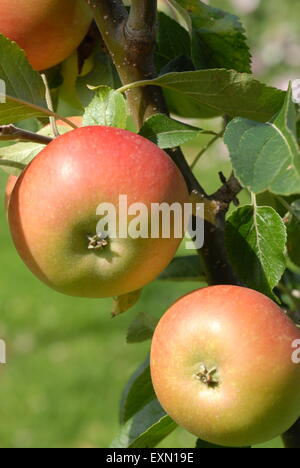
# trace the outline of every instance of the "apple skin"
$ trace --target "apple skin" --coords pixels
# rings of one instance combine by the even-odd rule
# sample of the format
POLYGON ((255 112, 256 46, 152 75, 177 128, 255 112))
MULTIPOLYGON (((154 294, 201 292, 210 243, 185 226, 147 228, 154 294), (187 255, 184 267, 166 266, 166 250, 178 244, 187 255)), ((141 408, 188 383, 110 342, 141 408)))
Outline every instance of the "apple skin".
POLYGON ((292 342, 300 337, 300 332, 292 322, 275 303, 265 296, 253 290, 235 286, 222 286, 209 287, 195 291, 178 300, 166 313, 159 322, 153 338, 151 354, 151 371, 154 388, 161 404, 167 413, 180 425, 203 440, 223 446, 238 447, 249 446, 267 441, 281 434, 290 428, 300 415, 300 365, 292 362, 292 342), (202 369, 201 364, 209 370, 215 367, 217 371, 214 377, 220 381, 216 386, 201 382, 197 375, 202 369))
POLYGON ((18 177, 16 176, 10 175, 8 178, 6 186, 5 195, 4 205, 5 207, 5 212, 7 212, 12 192, 16 184, 18 177))
POLYGON ((12 194, 9 206, 9 223, 16 247, 21 257, 34 274, 52 288, 67 295, 92 298, 118 296, 140 288, 154 279, 166 267, 173 257, 181 240, 177 238, 164 239, 140 238, 110 239, 108 245, 101 250, 88 250, 88 236, 96 235, 96 226, 101 217, 96 215, 97 208, 101 202, 109 202, 118 207, 120 193, 128 196, 128 206, 134 202, 143 202, 148 208, 152 202, 188 203, 189 196, 185 181, 177 167, 166 153, 148 140, 129 131, 108 127, 93 126, 80 128, 62 135, 49 144, 27 167, 18 180, 12 194))
POLYGON ((39 70, 44 70, 58 64, 64 60, 77 48, 87 32, 92 20, 92 16, 88 7, 83 0, 34 0, 1 0, 0 33, 17 43, 20 47, 24 49, 30 62, 34 69, 39 70))

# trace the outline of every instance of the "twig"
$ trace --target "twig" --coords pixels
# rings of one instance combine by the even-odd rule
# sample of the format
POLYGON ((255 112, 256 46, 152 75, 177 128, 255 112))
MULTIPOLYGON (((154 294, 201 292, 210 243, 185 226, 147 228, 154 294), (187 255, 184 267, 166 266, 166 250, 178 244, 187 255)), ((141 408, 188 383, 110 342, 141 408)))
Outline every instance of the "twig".
POLYGON ((49 143, 53 140, 53 138, 35 133, 15 127, 13 124, 8 125, 0 126, 0 141, 16 140, 23 141, 38 143, 47 145, 49 143))
POLYGON ((232 284, 239 285, 241 284, 234 272, 228 259, 225 244, 225 237, 226 215, 232 202, 238 204, 237 196, 243 188, 233 174, 232 174, 228 180, 220 173, 223 185, 213 194, 209 198, 217 204, 218 208, 213 223, 205 220, 205 243, 203 248, 200 252, 203 258, 207 277, 209 284, 232 284))
POLYGON ((239 205, 239 201, 237 200, 237 196, 243 188, 239 182, 236 178, 233 173, 231 175, 228 181, 220 171, 219 175, 223 185, 212 195, 212 198, 223 202, 228 205, 232 202, 237 206, 239 205))

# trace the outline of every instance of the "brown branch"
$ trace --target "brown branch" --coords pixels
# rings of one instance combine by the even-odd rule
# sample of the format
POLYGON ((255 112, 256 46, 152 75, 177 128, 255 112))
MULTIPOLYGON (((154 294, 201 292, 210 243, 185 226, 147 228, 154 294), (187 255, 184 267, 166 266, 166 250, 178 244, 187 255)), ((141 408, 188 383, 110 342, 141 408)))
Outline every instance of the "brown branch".
POLYGON ((242 189, 241 185, 232 172, 231 177, 227 180, 221 172, 219 174, 221 181, 223 184, 219 190, 212 195, 213 199, 221 201, 229 207, 230 203, 234 202, 237 207, 239 203, 236 197, 242 189))
POLYGON ((13 124, 8 125, 0 126, 0 141, 19 140, 19 141, 30 142, 38 143, 47 145, 49 143, 53 140, 51 137, 46 136, 31 132, 15 127, 13 124))
POLYGON ((105 35, 109 36, 106 32, 111 33, 110 37, 105 39, 109 39, 111 41, 115 40, 117 36, 117 30, 120 24, 121 26, 128 17, 128 14, 122 0, 86 0, 87 4, 89 5, 93 12, 95 18, 103 24, 105 28, 105 35))
POLYGON ((131 6, 129 16, 126 27, 126 29, 129 35, 133 35, 135 38, 139 37, 143 39, 156 40, 156 28, 155 26, 156 22, 157 0, 131 0, 131 6))
MULTIPOLYGON (((136 81, 153 78, 156 76, 153 58, 155 44, 156 22, 156 11, 157 1, 137 0, 142 6, 134 2, 129 16, 121 0, 86 0, 93 12, 96 22, 106 46, 110 53, 118 72, 122 82, 125 85, 136 81), (134 29, 138 22, 145 27, 138 30, 134 29), (149 14, 150 6, 153 8, 152 14, 149 14), (144 14, 137 19, 136 15, 144 14)), ((167 110, 164 103, 161 92, 156 87, 146 86, 147 87, 134 89, 127 92, 127 96, 130 109, 138 128, 140 128, 146 118, 158 112, 164 112, 167 110)))
POLYGON ((217 204, 218 208, 215 217, 214 222, 209 222, 206 216, 205 225, 205 244, 201 251, 205 266, 207 279, 209 284, 232 284, 241 285, 231 266, 227 254, 225 244, 225 235, 226 215, 232 202, 238 204, 237 196, 243 188, 233 174, 229 177, 228 182, 220 172, 220 176, 223 184, 219 190, 209 197, 210 200, 217 204))

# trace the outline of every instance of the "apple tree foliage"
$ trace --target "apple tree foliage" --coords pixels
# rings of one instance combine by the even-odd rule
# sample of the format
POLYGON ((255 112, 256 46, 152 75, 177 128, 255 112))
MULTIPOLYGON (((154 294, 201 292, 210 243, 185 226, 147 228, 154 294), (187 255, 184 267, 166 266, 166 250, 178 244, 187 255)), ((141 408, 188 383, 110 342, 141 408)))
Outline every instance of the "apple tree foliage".
MULTIPOLYGON (((212 135, 214 139, 223 139, 228 151, 234 175, 227 180, 222 177, 223 185, 215 196, 203 194, 184 164, 180 165, 197 198, 205 202, 207 231, 205 244, 200 255, 178 256, 160 276, 160 281, 184 281, 193 280, 203 283, 232 282, 232 278, 271 297, 288 309, 292 318, 299 321, 300 297, 297 293, 300 283, 300 192, 299 107, 293 100, 292 87, 283 91, 258 81, 251 73, 251 56, 244 28, 237 16, 195 0, 166 0, 159 3, 153 60, 157 72, 150 77, 133 74, 124 79, 115 60, 104 34, 95 33, 88 55, 79 49, 79 61, 73 56, 61 65, 46 71, 44 76, 33 70, 21 49, 4 36, 0 36, 0 78, 6 85, 5 94, 0 95, 0 167, 9 174, 18 175, 45 145, 33 135, 51 137, 51 128, 43 128, 49 117, 64 120, 67 126, 58 127, 60 133, 68 130, 68 115, 83 115, 83 125, 106 125, 135 130, 167 151, 192 141, 202 134, 212 135), (163 94, 166 107, 156 108, 135 127, 130 116, 133 106, 128 103, 126 97, 131 92, 142 90, 149 86, 163 94), (232 275, 224 278, 213 277, 217 268, 210 268, 215 256, 207 251, 214 251, 220 262, 227 262, 232 275), (211 130, 211 117, 218 117, 223 123, 223 130, 218 134, 211 130), (248 203, 238 206, 237 196, 242 189, 248 196, 248 203), (45 92, 45 76, 52 96, 53 110, 49 104, 45 92), (7 126, 11 124, 21 133, 8 132, 7 126), (28 130, 31 136, 24 137, 21 130, 28 130), (215 231, 214 237, 207 234, 212 226, 215 231), (201 129, 195 119, 201 119, 201 129), (237 205, 228 213, 229 206, 237 205)), ((148 356, 130 378, 123 392, 120 407, 120 433, 112 443, 112 447, 155 447, 175 429, 176 425, 160 406, 155 396, 151 382, 148 356)), ((156 324, 155 319, 141 311, 134 319, 127 332, 127 341, 131 344, 151 339, 156 324)), ((122 313, 138 302, 140 292, 115 299, 114 315, 122 313)), ((197 440, 197 448, 210 448, 210 444, 197 440)), ((101 33, 101 18, 97 22, 101 33)), ((205 148, 198 151, 205 156, 205 148)))

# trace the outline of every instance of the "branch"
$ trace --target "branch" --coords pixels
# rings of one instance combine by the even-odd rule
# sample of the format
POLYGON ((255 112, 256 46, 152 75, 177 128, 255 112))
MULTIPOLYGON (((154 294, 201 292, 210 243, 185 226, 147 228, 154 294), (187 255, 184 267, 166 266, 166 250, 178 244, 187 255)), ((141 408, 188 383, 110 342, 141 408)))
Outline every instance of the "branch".
POLYGON ((298 420, 282 437, 285 447, 286 448, 300 448, 300 419, 298 419, 298 420))
POLYGON ((239 285, 241 284, 233 271, 228 259, 225 244, 225 237, 226 215, 232 202, 237 206, 239 203, 237 196, 243 188, 233 174, 226 180, 221 172, 220 177, 223 184, 219 190, 209 197, 218 207, 214 222, 209 222, 206 216, 205 225, 205 245, 201 251, 204 261, 207 279, 209 284, 234 284, 239 285))
POLYGON ((54 139, 50 137, 31 132, 18 128, 11 124, 9 125, 0 126, 0 141, 17 140, 27 142, 31 142, 43 144, 47 145, 49 143, 54 139))
POLYGON ((137 37, 147 38, 147 35, 150 40, 155 40, 156 36, 156 20, 157 0, 132 0, 130 12, 126 27, 128 35, 133 35, 137 37))
POLYGON ((104 35, 109 36, 106 32, 110 33, 110 37, 107 37, 106 40, 114 40, 117 36, 116 32, 119 25, 123 24, 124 21, 127 20, 128 14, 122 0, 86 0, 87 3, 93 11, 96 22, 100 21, 104 26, 106 30, 104 35))
POLYGON ((212 196, 214 199, 222 202, 229 206, 232 201, 237 206, 240 204, 236 197, 240 192, 242 190, 242 186, 236 178, 232 172, 231 177, 227 180, 221 172, 219 174, 221 181, 223 184, 219 190, 212 196))

